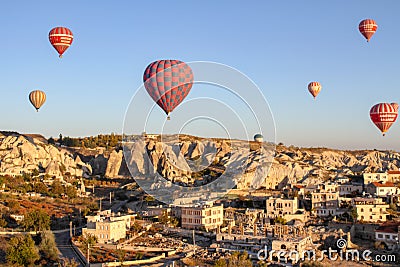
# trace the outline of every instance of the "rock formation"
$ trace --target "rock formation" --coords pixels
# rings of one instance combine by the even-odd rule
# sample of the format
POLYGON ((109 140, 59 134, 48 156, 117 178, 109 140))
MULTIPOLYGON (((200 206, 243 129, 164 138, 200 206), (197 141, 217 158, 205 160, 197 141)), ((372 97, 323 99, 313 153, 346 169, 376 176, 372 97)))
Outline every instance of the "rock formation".
POLYGON ((255 148, 255 144, 246 141, 219 139, 205 139, 189 136, 173 136, 159 140, 152 138, 143 139, 137 138, 128 144, 123 151, 108 151, 99 148, 86 152, 47 144, 46 139, 38 135, 25 135, 12 132, 5 133, 0 132, 0 175, 19 175, 37 170, 44 174, 56 177, 67 175, 82 177, 97 175, 104 176, 109 178, 137 176, 159 176, 173 183, 187 185, 201 185, 212 182, 222 175, 229 176, 231 180, 236 181, 239 189, 257 188, 261 186, 274 189, 280 189, 288 183, 302 182, 307 183, 317 183, 327 179, 349 175, 359 175, 365 172, 374 172, 392 170, 398 170, 400 166, 400 154, 396 152, 370 150, 354 151, 344 151, 325 148, 306 148, 286 147, 282 145, 277 146, 274 152, 274 146, 259 148, 255 148), (263 154, 261 149, 266 149, 263 154))

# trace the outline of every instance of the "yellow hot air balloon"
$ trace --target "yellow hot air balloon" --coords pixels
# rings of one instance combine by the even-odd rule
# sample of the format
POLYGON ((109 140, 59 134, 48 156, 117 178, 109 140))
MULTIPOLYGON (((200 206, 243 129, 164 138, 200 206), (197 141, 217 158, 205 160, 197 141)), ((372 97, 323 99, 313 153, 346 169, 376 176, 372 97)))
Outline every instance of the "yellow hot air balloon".
POLYGON ((30 92, 29 97, 29 99, 31 103, 35 108, 37 112, 44 103, 45 103, 46 99, 46 95, 43 91, 37 90, 33 90, 35 91, 30 92))

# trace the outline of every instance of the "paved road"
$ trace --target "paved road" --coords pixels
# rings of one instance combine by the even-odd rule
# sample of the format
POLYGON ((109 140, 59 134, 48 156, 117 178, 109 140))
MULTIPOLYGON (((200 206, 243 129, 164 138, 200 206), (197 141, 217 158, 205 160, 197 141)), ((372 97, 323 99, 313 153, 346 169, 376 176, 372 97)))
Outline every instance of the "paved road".
POLYGON ((55 236, 57 247, 62 255, 62 257, 73 259, 75 259, 75 261, 79 263, 79 267, 85 267, 84 262, 80 258, 75 252, 72 247, 72 246, 69 241, 69 231, 66 232, 56 233, 55 236))

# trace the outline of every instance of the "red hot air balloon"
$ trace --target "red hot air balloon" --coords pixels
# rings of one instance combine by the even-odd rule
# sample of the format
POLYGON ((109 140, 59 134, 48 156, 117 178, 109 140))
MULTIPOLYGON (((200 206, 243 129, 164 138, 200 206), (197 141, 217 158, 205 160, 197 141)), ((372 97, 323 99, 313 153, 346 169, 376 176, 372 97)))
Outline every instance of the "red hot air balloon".
POLYGON ((310 82, 308 85, 308 89, 311 94, 313 95, 314 99, 315 99, 317 95, 318 95, 322 88, 321 84, 318 82, 310 82))
POLYGON ((396 112, 397 112, 399 108, 399 104, 397 103, 391 103, 390 105, 394 108, 396 112))
POLYGON ((370 111, 370 117, 372 121, 380 130, 382 133, 384 137, 386 135, 385 134, 396 120, 398 115, 398 111, 391 104, 387 103, 380 103, 373 106, 370 111))
POLYGON ((184 62, 177 60, 160 60, 149 64, 144 73, 143 79, 146 90, 155 102, 164 110, 167 115, 169 120, 169 115, 183 100, 188 95, 193 83, 193 74, 191 68, 184 62))
POLYGON ((368 42, 376 31, 378 26, 377 25, 375 21, 371 19, 364 19, 366 20, 362 20, 359 24, 359 30, 363 36, 367 39, 367 43, 368 42))
POLYGON ((59 57, 61 58, 63 54, 69 47, 72 43, 73 39, 73 35, 71 31, 67 28, 63 27, 54 27, 49 33, 49 40, 52 45, 57 51, 59 53, 59 57))

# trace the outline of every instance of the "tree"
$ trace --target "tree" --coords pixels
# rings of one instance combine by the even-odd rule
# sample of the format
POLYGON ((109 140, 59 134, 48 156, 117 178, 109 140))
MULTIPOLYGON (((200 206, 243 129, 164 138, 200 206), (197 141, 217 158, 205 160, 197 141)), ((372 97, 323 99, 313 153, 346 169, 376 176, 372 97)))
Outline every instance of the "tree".
POLYGON ((357 210, 356 208, 352 208, 350 212, 350 215, 353 220, 353 222, 356 222, 357 220, 358 215, 357 210))
POLYGON ((39 176, 40 173, 38 169, 34 169, 31 174, 32 177, 36 177, 39 176))
POLYGON ((60 195, 64 193, 64 189, 60 181, 56 180, 54 180, 52 184, 52 186, 51 193, 55 195, 57 197, 62 196, 60 195))
POLYGON ((25 215, 23 220, 20 224, 27 230, 42 231, 50 229, 50 217, 46 212, 39 209, 30 212, 25 215))
POLYGON ((274 222, 280 224, 285 225, 287 223, 285 219, 281 217, 276 217, 274 220, 274 222))
POLYGON ((309 261, 307 261, 303 263, 302 262, 301 267, 323 267, 324 265, 318 262, 311 261, 311 262, 309 261))
POLYGON ((120 263, 120 266, 123 266, 123 263, 125 259, 126 253, 126 251, 122 249, 118 249, 117 252, 117 256, 120 263))
POLYGON ((169 223, 169 216, 167 211, 165 210, 164 210, 161 215, 158 216, 158 220, 161 224, 165 224, 165 225, 169 223))
POLYGON ((6 258, 8 263, 12 264, 16 264, 22 266, 33 266, 34 262, 40 259, 38 248, 36 247, 31 235, 20 235, 14 237, 10 239, 6 252, 6 258))
POLYGON ((252 261, 250 260, 247 252, 239 253, 241 252, 233 252, 231 256, 228 259, 228 264, 226 264, 230 267, 252 267, 252 261))
POLYGON ((7 222, 3 216, 0 216, 0 228, 5 228, 7 226, 7 222))
POLYGON ((79 240, 83 245, 84 249, 87 254, 87 260, 89 263, 90 259, 90 248, 94 246, 98 241, 98 237, 92 234, 86 234, 81 236, 80 236, 79 240))
POLYGON ((391 203, 389 206, 389 210, 390 209, 395 212, 397 212, 397 205, 395 203, 391 203))
POLYGON ((48 195, 48 189, 46 185, 42 182, 37 182, 39 183, 35 183, 34 187, 34 191, 37 193, 46 195, 47 193, 48 195))
POLYGON ((19 202, 15 200, 11 200, 7 202, 7 205, 10 210, 11 213, 17 213, 19 212, 21 207, 19 202))
POLYGON ((75 198, 77 195, 77 191, 75 187, 73 186, 69 186, 65 187, 65 193, 68 197, 69 198, 75 198))
POLYGON ((74 260, 76 259, 62 258, 61 261, 62 265, 60 266, 65 267, 77 267, 80 265, 74 260))
POLYGON ((52 137, 51 136, 48 140, 48 144, 55 145, 55 139, 52 137))
POLYGON ((49 259, 55 262, 58 258, 59 251, 56 245, 54 234, 50 231, 44 231, 40 233, 41 240, 39 246, 39 250, 43 255, 46 259, 49 259))
POLYGON ((131 227, 131 230, 136 233, 138 233, 142 230, 142 226, 139 222, 135 221, 131 227))
POLYGON ((227 267, 227 263, 225 259, 221 258, 217 260, 214 265, 216 267, 227 267))

